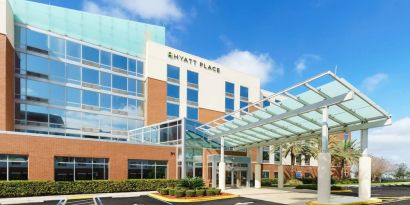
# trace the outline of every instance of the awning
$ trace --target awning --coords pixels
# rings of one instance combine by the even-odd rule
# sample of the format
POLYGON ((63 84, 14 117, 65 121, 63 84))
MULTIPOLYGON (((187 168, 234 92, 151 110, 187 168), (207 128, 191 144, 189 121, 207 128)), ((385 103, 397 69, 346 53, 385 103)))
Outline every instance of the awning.
POLYGON ((328 121, 329 133, 348 132, 365 129, 383 126, 391 124, 391 115, 385 111, 357 89, 345 80, 328 71, 284 90, 266 97, 261 100, 200 126, 197 129, 209 135, 210 140, 219 138, 223 136, 225 141, 231 146, 239 149, 243 148, 276 144, 292 141, 307 139, 320 136, 322 129, 322 107, 328 107, 328 121))

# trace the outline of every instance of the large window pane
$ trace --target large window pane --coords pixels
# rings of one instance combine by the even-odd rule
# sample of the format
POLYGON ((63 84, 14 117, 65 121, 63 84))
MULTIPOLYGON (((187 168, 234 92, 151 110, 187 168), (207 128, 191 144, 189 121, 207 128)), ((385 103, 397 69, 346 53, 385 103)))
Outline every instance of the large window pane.
POLYGON ((65 63, 60 61, 50 61, 50 76, 49 76, 51 80, 54 80, 60 82, 65 82, 66 78, 65 75, 66 71, 65 70, 65 63))
POLYGON ((9 171, 9 180, 27 180, 28 178, 28 166, 27 157, 25 156, 9 155, 8 164, 9 168, 8 173, 9 171))
POLYGON ((75 61, 80 61, 81 55, 80 57, 81 51, 81 46, 80 44, 69 41, 66 41, 66 49, 67 59, 75 61))
POLYGON ((92 180, 92 162, 91 164, 92 159, 90 158, 76 158, 75 161, 76 161, 75 166, 75 180, 92 180))
POLYGON ((198 120, 198 108, 192 107, 187 107, 187 118, 190 119, 194 120, 198 120))
POLYGON ((49 98, 49 86, 47 83, 33 80, 27 80, 27 96, 29 96, 33 98, 28 98, 28 100, 32 100, 44 102, 47 102, 49 98))
POLYGON ((198 90, 191 89, 187 89, 187 95, 188 101, 195 102, 197 103, 198 101, 198 90))
POLYGON ((50 114, 49 115, 50 127, 59 128, 63 128, 65 124, 65 110, 61 109, 54 108, 50 108, 49 111, 50 114))
POLYGON ((179 105, 171 103, 167 103, 167 116, 174 117, 179 117, 179 105))
POLYGON ((234 100, 230 98, 225 98, 225 108, 226 110, 230 110, 233 111, 234 109, 234 100))
POLYGON ((144 82, 140 80, 137 80, 137 95, 141 97, 144 96, 144 82))
POLYGON ((225 92, 227 93, 234 94, 234 84, 229 82, 225 82, 225 92))
POLYGON ((111 117, 109 116, 101 115, 99 116, 100 118, 100 131, 104 133, 110 133, 112 128, 111 125, 111 117))
POLYGON ((131 75, 135 75, 136 73, 136 60, 128 58, 128 71, 129 71, 131 75))
POLYGON ((91 91, 83 90, 82 93, 82 97, 83 101, 82 103, 87 105, 96 106, 98 107, 99 105, 99 93, 98 93, 91 91))
MULTIPOLYGON (((48 109, 45 107, 41 106, 27 105, 27 119, 28 121, 37 122, 48 123, 48 109)), ((45 125, 44 123, 43 125, 45 125)))
POLYGON ((99 130, 99 119, 100 119, 98 115, 93 113, 83 112, 82 115, 83 124, 82 125, 83 128, 89 128, 99 130))
POLYGON ((82 72, 82 81, 84 82, 98 85, 99 83, 99 72, 95 70, 86 68, 83 67, 82 72))
POLYGON ((27 29, 27 44, 28 46, 40 49, 47 51, 48 49, 48 36, 45 34, 34 31, 27 29))
POLYGON ((16 47, 21 48, 27 48, 25 47, 26 45, 26 28, 18 26, 15 26, 14 35, 15 33, 15 41, 16 47))
POLYGON ((111 65, 111 53, 104 51, 101 50, 100 53, 100 58, 101 58, 100 60, 102 67, 110 69, 111 65))
POLYGON ((100 97, 100 104, 101 108, 105 110, 110 111, 111 107, 111 96, 107 94, 102 94, 101 92, 100 97))
POLYGON ((137 75, 141 77, 143 76, 144 72, 144 63, 141 61, 137 61, 137 75))
POLYGON ((99 63, 99 51, 98 49, 83 45, 82 48, 82 56, 83 60, 85 60, 93 62, 97 64, 99 63))
POLYGON ((67 70, 67 79, 69 83, 80 84, 81 80, 81 68, 78 66, 70 64, 67 64, 66 68, 67 70))
POLYGON ((167 167, 165 166, 157 166, 156 169, 156 179, 166 179, 167 173, 167 167))
POLYGON ((136 80, 134 79, 128 78, 128 92, 130 92, 130 94, 135 95, 136 93, 136 89, 137 85, 136 84, 136 80))
POLYGON ((110 91, 111 89, 111 74, 103 72, 100 72, 100 84, 102 87, 102 89, 110 91))
POLYGON ((188 83, 198 85, 198 73, 191 71, 188 70, 187 75, 187 79, 188 83))
POLYGON ((168 83, 167 86, 167 96, 170 97, 174 98, 179 99, 179 86, 171 84, 168 83))
POLYGON ((129 115, 134 116, 136 115, 137 111, 137 100, 135 99, 128 99, 128 107, 129 115))
POLYGON ((112 76, 112 87, 116 89, 127 90, 127 78, 121 76, 113 75, 112 76))
POLYGON ((180 79, 180 72, 179 68, 171 65, 167 65, 167 77, 170 78, 178 80, 180 79))
MULTIPOLYGON (((7 180, 7 163, 5 158, 3 162, 3 160, 0 160, 0 180, 7 180)), ((0 157, 5 156, 7 155, 0 155, 0 157)))
POLYGON ((127 59, 126 57, 114 54, 112 54, 113 63, 113 67, 115 67, 123 70, 127 70, 127 59))
POLYGON ((65 87, 60 85, 49 84, 50 90, 50 94, 49 101, 51 104, 58 105, 65 105, 66 102, 65 97, 65 87))
POLYGON ((56 157, 55 160, 55 180, 58 181, 74 181, 74 160, 73 158, 63 157, 56 157))
POLYGON ((79 107, 81 104, 81 90, 74 88, 67 87, 66 89, 67 95, 67 105, 75 107, 79 107))
POLYGON ((49 55, 53 56, 54 57, 65 58, 65 40, 57 37, 51 36, 49 37, 50 43, 50 51, 49 55))
POLYGON ((81 113, 81 112, 67 110, 66 112, 66 116, 67 126, 65 126, 69 129, 77 130, 81 129, 82 124, 81 113))
POLYGON ((155 179, 155 166, 145 165, 143 165, 143 179, 155 179))
POLYGON ((126 110, 127 104, 127 98, 122 97, 113 95, 112 98, 112 107, 113 109, 126 111, 127 109, 126 110))
POLYGON ((32 55, 27 55, 27 71, 30 71, 35 73, 42 74, 47 76, 48 74, 48 60, 45 58, 40 57, 32 55))
POLYGON ((126 118, 113 117, 112 124, 112 129, 115 130, 126 131, 128 130, 127 127, 128 122, 126 118))
POLYGON ((248 89, 248 88, 243 86, 240 86, 240 97, 244 99, 248 99, 248 94, 249 96, 248 89))

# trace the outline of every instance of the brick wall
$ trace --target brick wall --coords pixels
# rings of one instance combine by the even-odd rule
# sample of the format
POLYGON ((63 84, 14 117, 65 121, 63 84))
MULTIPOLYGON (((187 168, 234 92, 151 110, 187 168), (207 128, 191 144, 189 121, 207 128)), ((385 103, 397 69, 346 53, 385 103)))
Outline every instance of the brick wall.
POLYGON ((9 131, 14 130, 14 49, 9 41, 5 35, 0 34, 0 130, 7 130, 9 131))

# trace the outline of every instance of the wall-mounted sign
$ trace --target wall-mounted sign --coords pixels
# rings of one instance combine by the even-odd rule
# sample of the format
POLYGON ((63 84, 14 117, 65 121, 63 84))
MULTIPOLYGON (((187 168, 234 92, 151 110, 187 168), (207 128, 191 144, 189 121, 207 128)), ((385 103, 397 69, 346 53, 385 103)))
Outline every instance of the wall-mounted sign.
POLYGON ((220 73, 220 69, 219 67, 207 64, 204 62, 194 59, 181 55, 169 51, 168 53, 168 57, 171 59, 176 60, 192 65, 196 67, 201 67, 199 68, 204 69, 212 71, 218 73, 220 73))

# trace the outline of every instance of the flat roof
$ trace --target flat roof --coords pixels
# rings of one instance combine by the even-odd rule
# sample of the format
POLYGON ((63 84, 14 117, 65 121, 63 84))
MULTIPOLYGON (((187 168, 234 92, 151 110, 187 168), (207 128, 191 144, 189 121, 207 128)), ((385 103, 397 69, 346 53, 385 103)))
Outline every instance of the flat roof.
POLYGON ((345 80, 328 71, 279 92, 266 97, 259 101, 221 117, 197 127, 197 129, 209 135, 210 140, 219 138, 223 136, 225 141, 229 146, 240 149, 252 147, 284 143, 291 141, 303 140, 320 136, 322 131, 322 107, 328 107, 328 121, 329 133, 347 132, 389 125, 392 123, 391 115, 384 110, 353 86, 345 80))

